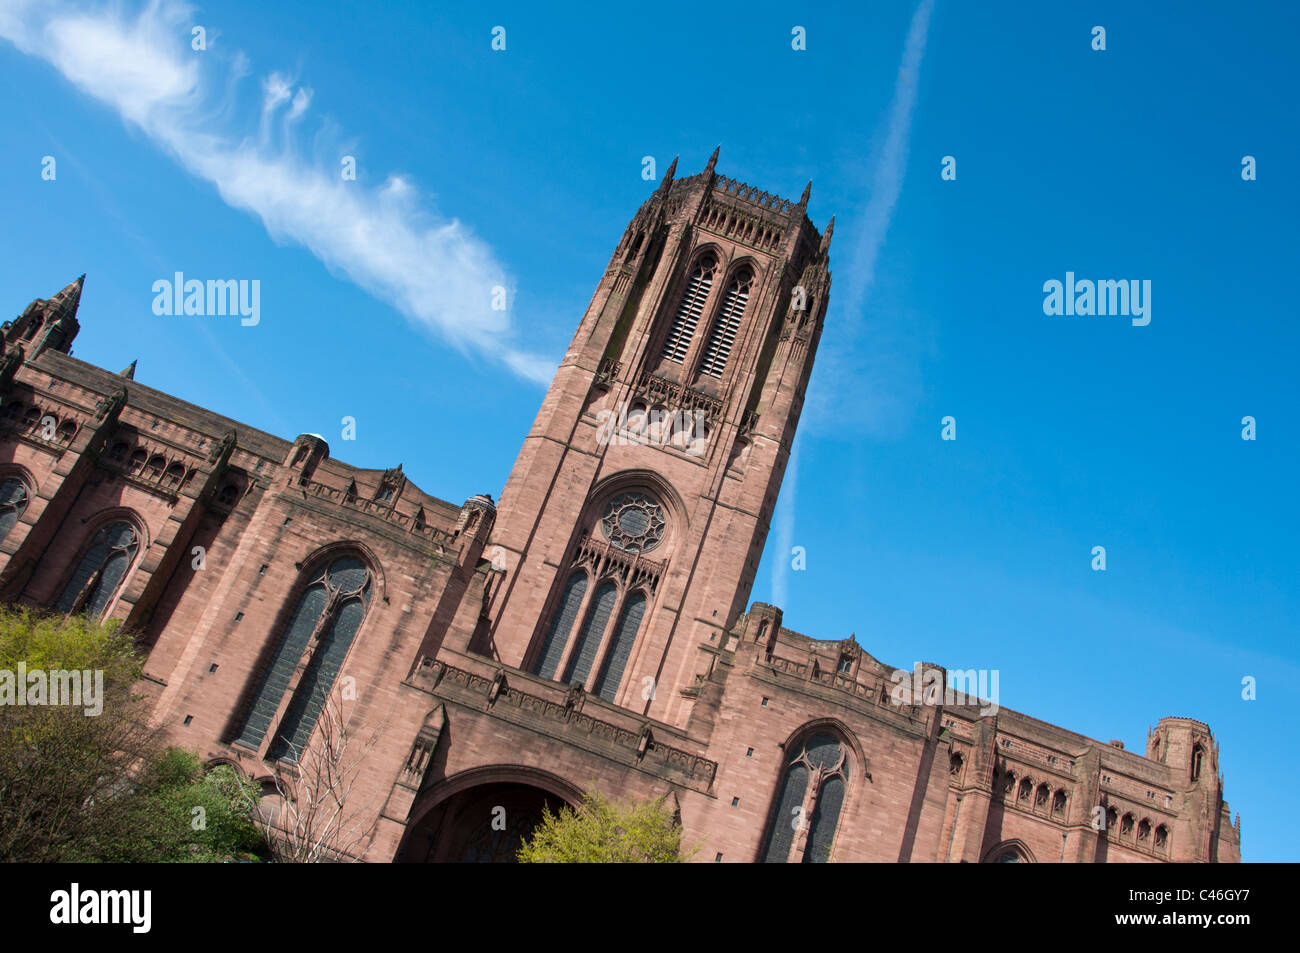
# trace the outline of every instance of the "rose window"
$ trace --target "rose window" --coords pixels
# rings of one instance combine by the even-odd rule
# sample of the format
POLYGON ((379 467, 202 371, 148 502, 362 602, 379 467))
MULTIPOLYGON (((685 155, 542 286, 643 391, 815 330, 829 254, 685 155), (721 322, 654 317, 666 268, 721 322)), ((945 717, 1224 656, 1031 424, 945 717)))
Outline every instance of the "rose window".
POLYGON ((605 536, 615 548, 631 553, 637 554, 650 551, 661 542, 665 526, 662 509, 657 501, 643 493, 624 493, 611 500, 601 521, 605 536))

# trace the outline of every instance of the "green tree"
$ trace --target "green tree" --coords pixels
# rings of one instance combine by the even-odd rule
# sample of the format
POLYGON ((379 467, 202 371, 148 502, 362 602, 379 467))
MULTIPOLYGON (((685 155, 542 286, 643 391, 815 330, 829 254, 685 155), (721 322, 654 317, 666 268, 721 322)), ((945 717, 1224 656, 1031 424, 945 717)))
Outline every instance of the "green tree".
POLYGON ((81 616, 56 616, 0 606, 0 860, 33 862, 222 860, 250 856, 265 849, 252 820, 258 789, 227 766, 204 772, 196 754, 163 747, 159 732, 149 724, 147 701, 131 691, 141 669, 140 658, 114 622, 102 624, 81 616), (81 704, 17 704, 17 692, 30 702, 29 679, 53 685, 52 672, 83 672, 81 704), (97 686, 93 700, 84 693, 89 685, 97 686))
POLYGON ((687 861, 690 855, 683 855, 681 844, 682 829, 674 813, 667 808, 665 795, 648 802, 610 803, 597 792, 591 791, 576 809, 565 806, 556 814, 545 808, 542 821, 522 845, 518 857, 520 863, 681 863, 687 861))

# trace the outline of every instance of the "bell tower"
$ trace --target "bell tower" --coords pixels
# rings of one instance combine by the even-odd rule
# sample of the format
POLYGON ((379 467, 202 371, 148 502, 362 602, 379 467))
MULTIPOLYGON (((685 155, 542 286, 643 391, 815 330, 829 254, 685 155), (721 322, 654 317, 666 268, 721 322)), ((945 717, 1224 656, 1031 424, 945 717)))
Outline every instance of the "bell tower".
POLYGON ((821 235, 806 214, 811 185, 795 203, 716 173, 717 149, 702 173, 676 180, 676 160, 628 225, 565 354, 504 488, 488 551, 503 574, 493 591, 474 650, 660 720, 684 727, 693 703, 696 676, 706 673, 737 615, 745 610, 793 440, 827 306, 831 223, 821 235))

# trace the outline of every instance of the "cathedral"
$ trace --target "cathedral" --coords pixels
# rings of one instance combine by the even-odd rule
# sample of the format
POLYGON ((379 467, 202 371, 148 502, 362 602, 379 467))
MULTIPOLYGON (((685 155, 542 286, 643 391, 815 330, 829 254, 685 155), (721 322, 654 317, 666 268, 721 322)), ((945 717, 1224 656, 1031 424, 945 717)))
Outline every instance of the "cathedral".
MULTIPOLYGON (((547 806, 575 804, 592 788, 615 800, 666 797, 698 862, 1239 862, 1241 822, 1230 817, 1211 728, 1188 717, 1161 717, 1140 753, 950 692, 897 697, 900 670, 875 658, 853 638, 824 641, 787 628, 780 607, 748 601, 795 434, 827 310, 833 220, 820 232, 807 215, 809 188, 794 202, 719 174, 716 150, 701 173, 677 179, 676 161, 624 230, 496 501, 486 493, 456 504, 425 493, 400 469, 360 469, 336 459, 318 434, 285 441, 136 382, 134 364, 117 374, 72 357, 82 279, 4 323, 0 378, 0 600, 119 621, 146 656, 140 690, 167 739, 259 782, 273 803, 276 778, 300 778, 315 751, 338 751, 352 838, 335 845, 335 859, 380 862, 510 861, 547 806)), ((948 672, 927 663, 916 671, 946 685, 948 672)))

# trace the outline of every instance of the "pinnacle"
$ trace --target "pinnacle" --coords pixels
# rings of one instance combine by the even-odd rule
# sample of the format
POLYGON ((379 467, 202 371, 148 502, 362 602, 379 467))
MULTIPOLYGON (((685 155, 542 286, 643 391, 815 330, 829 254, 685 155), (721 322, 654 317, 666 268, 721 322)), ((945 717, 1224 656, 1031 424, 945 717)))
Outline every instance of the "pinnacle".
POLYGON ((64 311, 70 315, 75 316, 84 284, 85 273, 60 290, 49 302, 57 310, 64 311))
POLYGON ((137 367, 138 359, 132 361, 129 365, 120 372, 119 375, 129 380, 133 380, 135 372, 137 367))
POLYGON ((673 179, 676 172, 679 156, 675 156, 662 179, 659 187, 662 191, 673 179))

